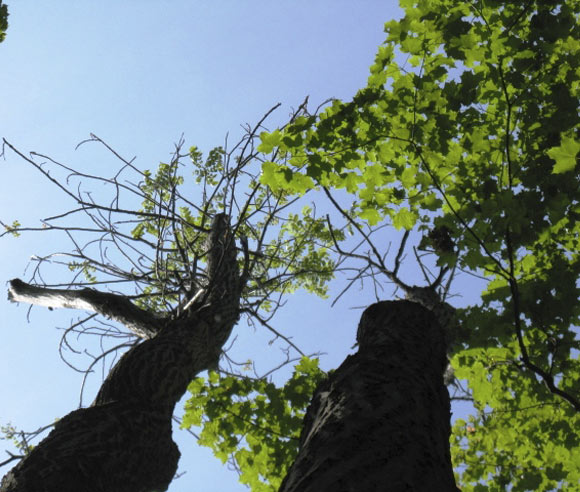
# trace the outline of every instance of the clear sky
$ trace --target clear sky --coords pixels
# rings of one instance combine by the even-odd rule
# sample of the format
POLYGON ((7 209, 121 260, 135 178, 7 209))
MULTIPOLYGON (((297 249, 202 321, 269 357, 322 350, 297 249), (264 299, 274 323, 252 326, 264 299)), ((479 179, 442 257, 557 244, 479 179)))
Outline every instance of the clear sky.
MULTIPOLYGON (((384 40, 383 23, 399 15, 395 1, 298 0, 294 1, 178 0, 73 1, 9 0, 10 24, 5 43, 0 44, 0 135, 22 150, 40 152, 88 172, 109 174, 115 162, 85 146, 75 152, 75 145, 94 132, 126 157, 136 156, 138 167, 151 169, 167 157, 183 132, 187 146, 196 145, 206 150, 223 143, 225 135, 240 136, 240 123, 255 123, 272 106, 280 101, 279 123, 309 94, 312 107, 330 97, 348 98, 364 85, 377 47, 384 40)), ((62 330, 83 313, 33 308, 27 321, 27 306, 10 304, 2 294, 0 304, 0 425, 11 422, 19 428, 34 430, 78 407, 81 377, 59 359, 58 344, 62 330)), ((306 352, 324 351, 323 368, 336 367, 351 349, 360 311, 359 307, 372 302, 372 293, 355 293, 331 309, 330 304, 298 293, 275 320, 276 328, 293 336, 306 352)), ((70 209, 71 204, 35 170, 8 151, 0 164, 0 218, 7 223, 17 219, 24 224, 38 224, 38 219, 70 209)), ((200 448, 193 437, 177 430, 173 431, 182 453, 179 471, 187 473, 172 483, 169 491, 242 491, 236 473, 223 467, 206 448, 200 448)), ((56 236, 26 235, 18 239, 1 238, 0 284, 6 289, 6 282, 13 277, 29 278, 30 270, 25 271, 32 254, 44 255, 66 246, 56 236)), ((281 356, 279 349, 263 350, 268 336, 241 326, 235 331, 247 353, 260 346, 263 368, 281 356)), ((84 403, 89 404, 100 381, 96 374, 87 388, 84 403)), ((10 468, 2 467, 0 476, 10 468)))

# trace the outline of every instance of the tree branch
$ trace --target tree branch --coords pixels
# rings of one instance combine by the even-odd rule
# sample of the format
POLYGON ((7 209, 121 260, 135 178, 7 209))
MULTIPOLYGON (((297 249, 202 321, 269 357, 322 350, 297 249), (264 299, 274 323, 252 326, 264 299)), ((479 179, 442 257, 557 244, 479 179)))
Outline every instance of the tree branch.
POLYGON ((166 319, 136 306, 124 296, 101 292, 87 288, 81 290, 53 289, 30 285, 19 279, 12 279, 10 283, 8 299, 13 302, 24 302, 30 304, 49 307, 50 309, 59 308, 79 309, 98 313, 123 324, 140 338, 147 339, 154 337, 165 323, 166 319))

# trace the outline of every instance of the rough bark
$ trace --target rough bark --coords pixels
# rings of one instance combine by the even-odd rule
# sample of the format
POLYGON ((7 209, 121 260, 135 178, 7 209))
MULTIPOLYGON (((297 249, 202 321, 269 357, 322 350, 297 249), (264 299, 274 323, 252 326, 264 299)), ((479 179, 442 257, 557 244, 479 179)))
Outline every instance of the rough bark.
MULTIPOLYGON (((2 479, 0 492, 145 492, 166 490, 176 471, 180 453, 172 440, 171 420, 175 404, 185 392, 189 383, 199 372, 217 365, 222 348, 239 316, 239 305, 242 283, 237 266, 235 245, 226 217, 221 213, 214 220, 208 243, 208 282, 198 301, 177 319, 161 318, 152 313, 148 319, 142 311, 127 300, 113 295, 82 291, 63 298, 88 302, 91 309, 127 321, 143 333, 158 333, 125 353, 107 376, 92 406, 71 412, 57 423, 51 433, 2 479), (106 312, 99 301, 114 300, 105 304, 106 312), (146 322, 141 325, 139 320, 144 317, 146 322)), ((34 299, 50 299, 50 293, 33 291, 34 299)), ((12 290, 22 293, 23 282, 12 282, 12 290)), ((60 290, 53 298, 64 296, 60 290)))
POLYGON ((432 312, 416 303, 408 301, 385 301, 370 306, 362 315, 357 336, 359 351, 350 357, 318 387, 305 417, 298 455, 281 486, 280 492, 343 492, 456 491, 449 450, 450 423, 450 404, 448 392, 443 382, 443 373, 447 364, 443 333, 432 312))

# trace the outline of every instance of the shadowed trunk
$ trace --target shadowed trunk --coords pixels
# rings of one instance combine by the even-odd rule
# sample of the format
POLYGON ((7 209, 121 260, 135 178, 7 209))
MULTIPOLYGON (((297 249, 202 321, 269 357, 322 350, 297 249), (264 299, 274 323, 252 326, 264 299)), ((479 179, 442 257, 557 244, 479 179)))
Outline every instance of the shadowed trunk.
POLYGON ((406 301, 383 301, 370 306, 362 315, 357 335, 359 351, 350 357, 318 387, 305 417, 298 455, 281 486, 279 492, 349 492, 456 491, 449 450, 450 424, 450 400, 442 377, 447 363, 443 333, 432 313, 417 303, 406 301))
POLYGON ((19 280, 11 281, 10 294, 12 300, 59 307, 82 307, 124 322, 131 330, 147 339, 124 354, 110 372, 91 407, 74 410, 59 421, 49 435, 3 478, 0 492, 145 492, 166 490, 175 474, 180 454, 172 438, 171 420, 175 405, 185 392, 190 381, 200 372, 217 365, 222 348, 239 316, 239 301, 243 282, 238 271, 235 246, 226 216, 219 213, 214 220, 207 244, 208 281, 203 291, 196 294, 199 301, 178 317, 149 315, 122 296, 100 293, 87 289, 80 291, 65 291, 31 286, 19 280))

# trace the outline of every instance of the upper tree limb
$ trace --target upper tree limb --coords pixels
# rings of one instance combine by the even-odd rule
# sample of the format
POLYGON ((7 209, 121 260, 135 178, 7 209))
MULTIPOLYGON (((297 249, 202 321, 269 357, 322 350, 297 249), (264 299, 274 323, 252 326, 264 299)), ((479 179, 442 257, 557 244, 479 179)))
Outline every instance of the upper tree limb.
POLYGON ((78 309, 96 312, 121 323, 141 338, 148 339, 156 335, 163 325, 164 319, 138 307, 124 296, 110 293, 105 293, 86 288, 81 290, 55 289, 30 285, 19 279, 12 279, 10 283, 8 299, 13 302, 24 302, 30 304, 55 308, 67 308, 78 309))

